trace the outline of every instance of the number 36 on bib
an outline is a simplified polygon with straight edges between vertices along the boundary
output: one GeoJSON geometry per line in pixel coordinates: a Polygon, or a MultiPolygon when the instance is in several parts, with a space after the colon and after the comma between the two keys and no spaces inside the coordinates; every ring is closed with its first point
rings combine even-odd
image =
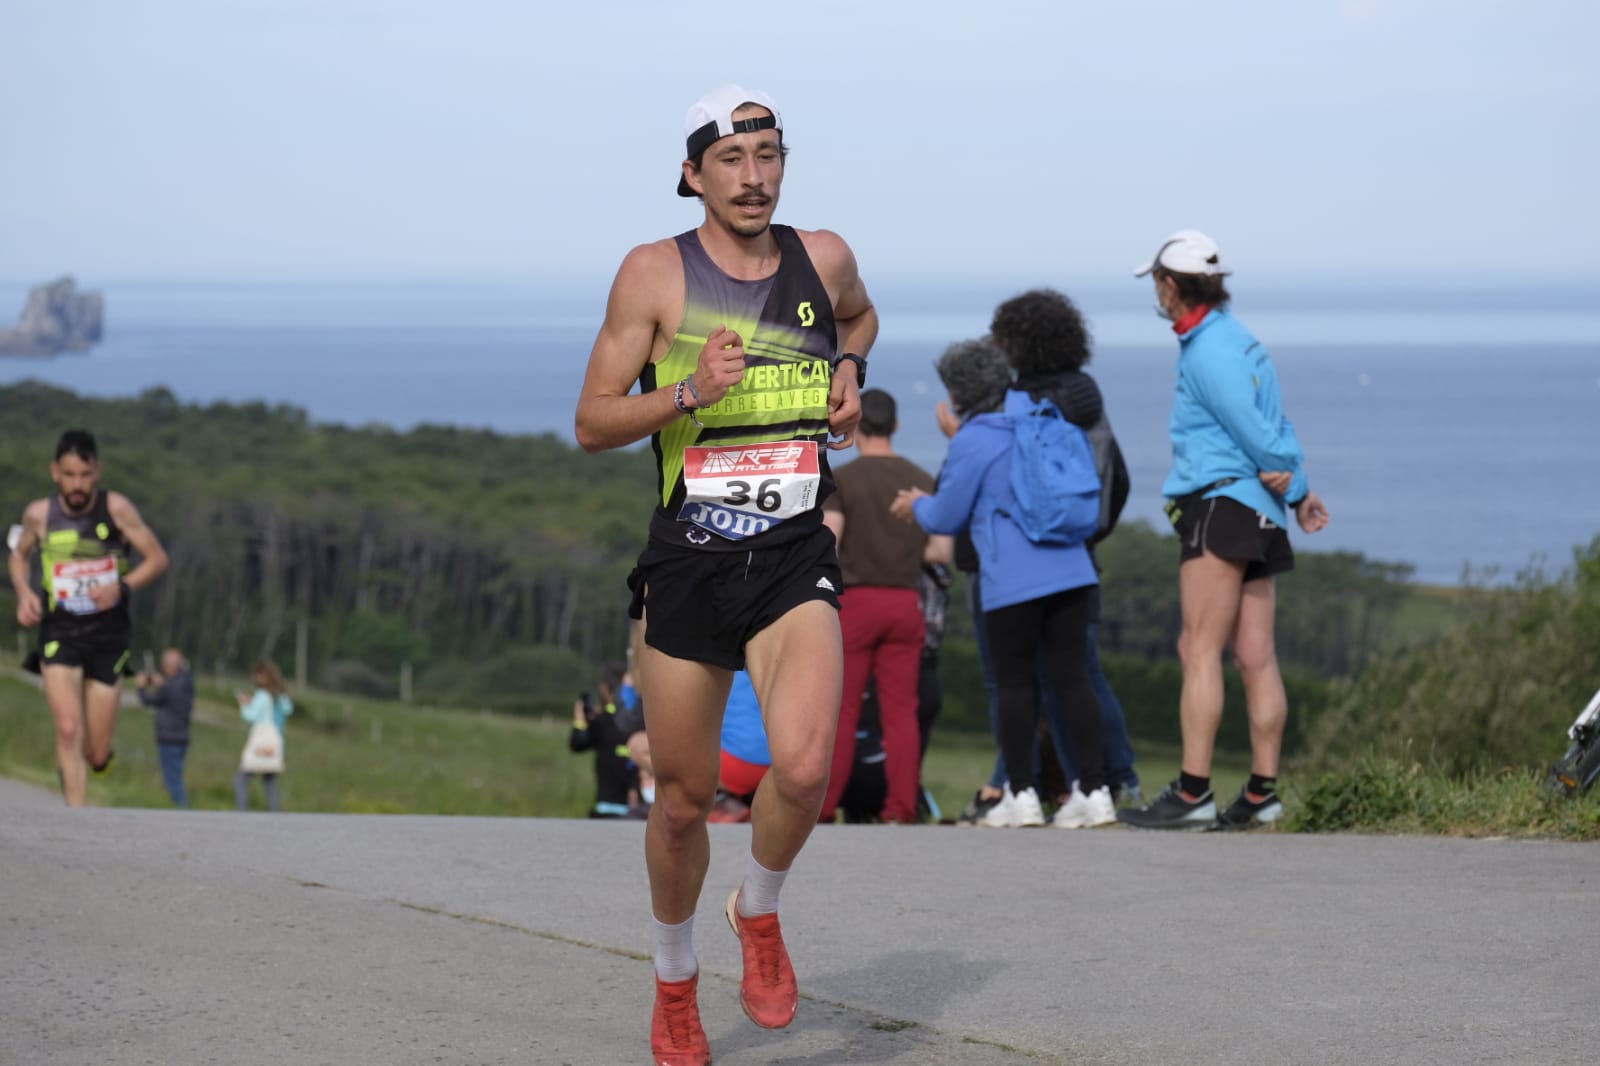
{"type": "Polygon", "coordinates": [[[684,473],[686,496],[677,520],[688,522],[728,540],[741,540],[763,533],[787,519],[809,511],[816,505],[820,483],[819,462],[816,441],[790,441],[760,444],[716,447],[686,447],[684,473]]]}

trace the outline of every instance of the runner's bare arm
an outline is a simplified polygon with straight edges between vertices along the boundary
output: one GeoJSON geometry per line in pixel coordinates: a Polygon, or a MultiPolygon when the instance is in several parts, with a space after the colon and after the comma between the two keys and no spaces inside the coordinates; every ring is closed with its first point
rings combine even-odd
{"type": "MultiPolygon", "coordinates": [[[[144,522],[138,510],[127,497],[115,492],[107,492],[107,507],[115,523],[140,557],[140,562],[123,577],[123,582],[131,589],[143,588],[154,582],[168,568],[168,557],[156,536],[144,522]]],[[[121,597],[121,587],[113,585],[91,590],[91,595],[102,609],[114,605],[121,597]],[[110,603],[101,603],[102,594],[109,598],[110,603]]]]}
{"type": "Polygon", "coordinates": [[[879,332],[878,314],[867,293],[864,283],[857,272],[854,258],[846,246],[844,250],[848,264],[848,284],[841,289],[835,305],[835,314],[839,338],[839,351],[867,357],[879,332]]]}
{"type": "MultiPolygon", "coordinates": [[[[674,243],[665,241],[636,248],[623,262],[608,301],[607,315],[591,355],[574,427],[580,444],[590,453],[625,446],[650,435],[679,418],[690,417],[676,407],[676,382],[659,382],[651,394],[629,395],[649,360],[666,351],[672,340],[666,329],[675,324],[683,299],[682,267],[674,243]]],[[[742,379],[746,366],[742,337],[720,324],[705,342],[682,399],[689,408],[712,407],[742,379]]]]}
{"type": "Polygon", "coordinates": [[[23,513],[22,530],[16,549],[11,552],[8,562],[9,575],[18,599],[17,615],[18,623],[25,628],[36,625],[42,617],[43,605],[38,595],[29,585],[29,560],[41,539],[48,506],[48,499],[31,502],[23,513]]]}
{"type": "Polygon", "coordinates": [[[629,395],[653,354],[662,325],[662,295],[672,271],[679,270],[674,254],[662,248],[660,242],[636,247],[622,261],[608,298],[606,314],[592,349],[576,412],[575,433],[582,448],[591,453],[624,446],[649,436],[680,417],[670,387],[639,395],[629,395]]]}
{"type": "MultiPolygon", "coordinates": [[[[838,338],[838,352],[867,357],[878,333],[878,316],[859,274],[855,258],[848,245],[835,233],[824,229],[800,233],[808,253],[833,301],[838,338]]],[[[830,431],[836,439],[829,442],[829,449],[838,450],[849,446],[860,418],[859,385],[856,373],[841,373],[833,377],[829,395],[830,431]]]]}

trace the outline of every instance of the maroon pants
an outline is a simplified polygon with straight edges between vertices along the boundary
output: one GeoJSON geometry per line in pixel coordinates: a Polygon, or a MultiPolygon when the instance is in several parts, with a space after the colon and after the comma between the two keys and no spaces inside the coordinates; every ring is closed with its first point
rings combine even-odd
{"type": "Polygon", "coordinates": [[[823,821],[831,821],[852,772],[862,700],[869,678],[876,677],[885,761],[887,792],[882,817],[887,821],[912,822],[915,818],[920,756],[918,716],[918,684],[925,625],[916,589],[852,585],[840,596],[840,617],[844,654],[843,690],[830,778],[821,816],[823,821]]]}

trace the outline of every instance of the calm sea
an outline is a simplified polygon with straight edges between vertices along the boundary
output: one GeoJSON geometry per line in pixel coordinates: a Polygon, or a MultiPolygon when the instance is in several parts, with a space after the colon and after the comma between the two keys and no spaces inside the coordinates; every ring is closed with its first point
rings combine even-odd
{"type": "MultiPolygon", "coordinates": [[[[1331,509],[1333,524],[1316,538],[1295,537],[1301,550],[1354,550],[1378,559],[1412,564],[1418,580],[1454,584],[1467,566],[1506,578],[1532,563],[1559,571],[1600,529],[1600,305],[1579,301],[1480,301],[1389,293],[1327,312],[1240,298],[1239,314],[1272,350],[1315,485],[1331,509]]],[[[106,285],[108,339],[90,354],[52,358],[0,357],[0,384],[34,378],[93,395],[128,396],[161,384],[187,402],[262,400],[303,406],[316,421],[408,427],[431,423],[572,436],[572,410],[606,295],[604,284],[570,298],[505,287],[106,285]]],[[[1161,524],[1159,487],[1168,461],[1166,426],[1176,348],[1166,328],[1139,300],[1079,298],[1097,338],[1092,371],[1101,385],[1135,482],[1127,514],[1161,524]]],[[[933,404],[944,395],[931,364],[949,342],[985,333],[993,300],[886,296],[879,292],[882,332],[872,359],[872,384],[891,390],[901,405],[900,451],[936,471],[945,445],[933,422],[933,404]]],[[[0,318],[23,304],[25,285],[0,286],[0,318]]]]}

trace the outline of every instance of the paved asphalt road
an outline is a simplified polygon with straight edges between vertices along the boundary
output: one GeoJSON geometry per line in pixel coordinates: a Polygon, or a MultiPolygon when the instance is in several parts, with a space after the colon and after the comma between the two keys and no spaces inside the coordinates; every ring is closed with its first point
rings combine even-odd
{"type": "MultiPolygon", "coordinates": [[[[738,949],[719,908],[742,868],[747,829],[714,825],[712,867],[697,924],[705,1024],[720,1064],[1155,1064],[1594,1063],[1600,1055],[1593,943],[1600,902],[1600,846],[1505,841],[1143,833],[1117,828],[1079,832],[840,827],[818,831],[784,890],[784,921],[804,996],[796,1023],[781,1034],[755,1029],[737,1008],[738,949]]],[[[605,1066],[645,1063],[652,983],[640,825],[539,820],[66,809],[52,793],[0,780],[0,1063],[59,1066],[510,1064],[605,1066]]]]}

